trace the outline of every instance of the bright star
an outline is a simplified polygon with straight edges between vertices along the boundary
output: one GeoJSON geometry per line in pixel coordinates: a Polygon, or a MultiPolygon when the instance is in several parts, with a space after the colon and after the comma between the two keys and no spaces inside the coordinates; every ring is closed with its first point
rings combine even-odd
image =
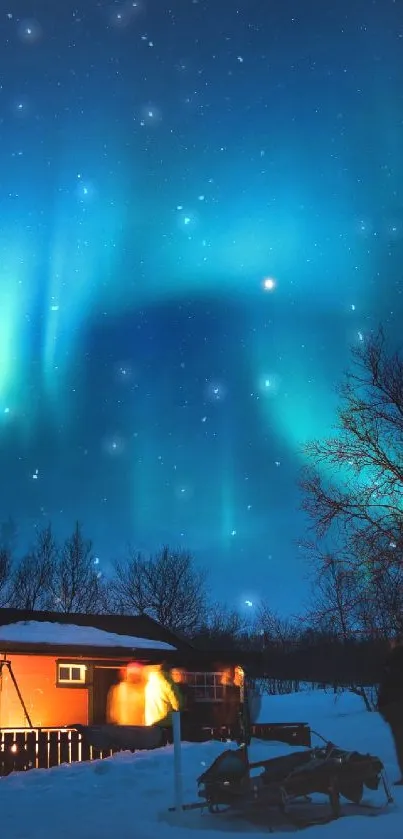
{"type": "Polygon", "coordinates": [[[118,456],[124,452],[125,448],[125,442],[121,437],[117,435],[117,436],[107,439],[103,442],[103,447],[106,454],[118,456]]]}
{"type": "Polygon", "coordinates": [[[259,391],[269,396],[273,396],[278,394],[280,385],[280,379],[278,375],[274,373],[265,374],[261,376],[259,383],[259,391]]]}
{"type": "Polygon", "coordinates": [[[18,36],[23,42],[28,43],[35,43],[41,38],[42,34],[42,29],[40,25],[37,21],[33,20],[26,21],[21,21],[18,27],[18,36]]]}
{"type": "Polygon", "coordinates": [[[270,277],[266,277],[263,281],[263,287],[265,291],[273,291],[276,286],[276,282],[274,278],[270,277]]]}
{"type": "Polygon", "coordinates": [[[206,397],[211,401],[216,402],[220,402],[225,398],[226,392],[224,385],[219,382],[213,382],[215,381],[207,383],[206,393],[206,397]]]}

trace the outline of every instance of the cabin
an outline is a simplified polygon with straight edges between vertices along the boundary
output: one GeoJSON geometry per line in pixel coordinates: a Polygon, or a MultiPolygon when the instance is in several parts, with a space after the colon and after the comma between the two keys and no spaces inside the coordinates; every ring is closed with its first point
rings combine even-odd
{"type": "Polygon", "coordinates": [[[132,660],[144,663],[166,662],[171,667],[191,669],[187,678],[191,693],[204,705],[218,700],[220,675],[211,671],[204,656],[193,648],[191,644],[160,625],[149,616],[92,615],[39,612],[11,609],[0,609],[0,657],[1,681],[0,728],[27,727],[67,727],[78,723],[84,725],[105,723],[107,694],[111,686],[118,682],[121,669],[132,660]]]}
{"type": "MultiPolygon", "coordinates": [[[[119,681],[122,669],[132,662],[155,664],[164,662],[181,674],[180,690],[185,700],[185,709],[182,715],[182,734],[185,739],[203,740],[218,736],[223,739],[240,737],[240,711],[244,697],[243,668],[237,667],[236,654],[209,653],[198,649],[148,616],[94,615],[4,609],[0,610],[0,775],[18,767],[19,754],[24,758],[20,768],[53,766],[61,763],[107,756],[118,749],[92,748],[85,740],[85,728],[103,726],[107,721],[107,698],[111,687],[119,681]]],[[[266,733],[254,726],[256,736],[288,740],[288,727],[270,726],[266,733]]],[[[292,734],[295,743],[300,743],[308,735],[295,730],[292,734]]]]}

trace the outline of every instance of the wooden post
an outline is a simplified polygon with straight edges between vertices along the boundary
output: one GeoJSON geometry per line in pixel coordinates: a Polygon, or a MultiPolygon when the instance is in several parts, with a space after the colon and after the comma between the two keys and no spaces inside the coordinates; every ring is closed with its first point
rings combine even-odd
{"type": "Polygon", "coordinates": [[[178,711],[172,713],[173,735],[174,757],[174,781],[175,811],[179,818],[183,811],[183,789],[182,766],[181,739],[181,713],[178,711]]]}

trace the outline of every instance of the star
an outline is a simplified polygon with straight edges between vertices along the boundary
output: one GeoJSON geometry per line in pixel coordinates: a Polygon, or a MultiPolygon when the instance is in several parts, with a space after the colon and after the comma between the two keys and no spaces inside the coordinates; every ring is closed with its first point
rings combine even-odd
{"type": "Polygon", "coordinates": [[[26,44],[34,44],[41,38],[42,34],[42,28],[38,21],[34,20],[24,20],[20,22],[17,30],[19,39],[26,44]]]}

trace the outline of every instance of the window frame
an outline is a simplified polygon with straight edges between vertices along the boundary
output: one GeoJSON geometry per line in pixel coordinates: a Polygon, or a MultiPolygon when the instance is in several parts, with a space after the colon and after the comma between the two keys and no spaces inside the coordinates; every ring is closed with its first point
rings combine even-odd
{"type": "Polygon", "coordinates": [[[72,661],[71,659],[64,660],[56,660],[56,686],[60,688],[67,688],[71,689],[78,688],[82,689],[88,687],[88,663],[81,661],[72,661]],[[60,672],[62,668],[69,668],[70,679],[60,679],[60,672]],[[78,680],[71,678],[72,670],[76,668],[80,670],[80,679],[78,680]]]}
{"type": "Polygon", "coordinates": [[[196,671],[187,671],[187,676],[186,685],[189,692],[196,703],[204,704],[221,703],[225,701],[225,688],[221,681],[224,671],[210,671],[198,670],[196,671]]]}

